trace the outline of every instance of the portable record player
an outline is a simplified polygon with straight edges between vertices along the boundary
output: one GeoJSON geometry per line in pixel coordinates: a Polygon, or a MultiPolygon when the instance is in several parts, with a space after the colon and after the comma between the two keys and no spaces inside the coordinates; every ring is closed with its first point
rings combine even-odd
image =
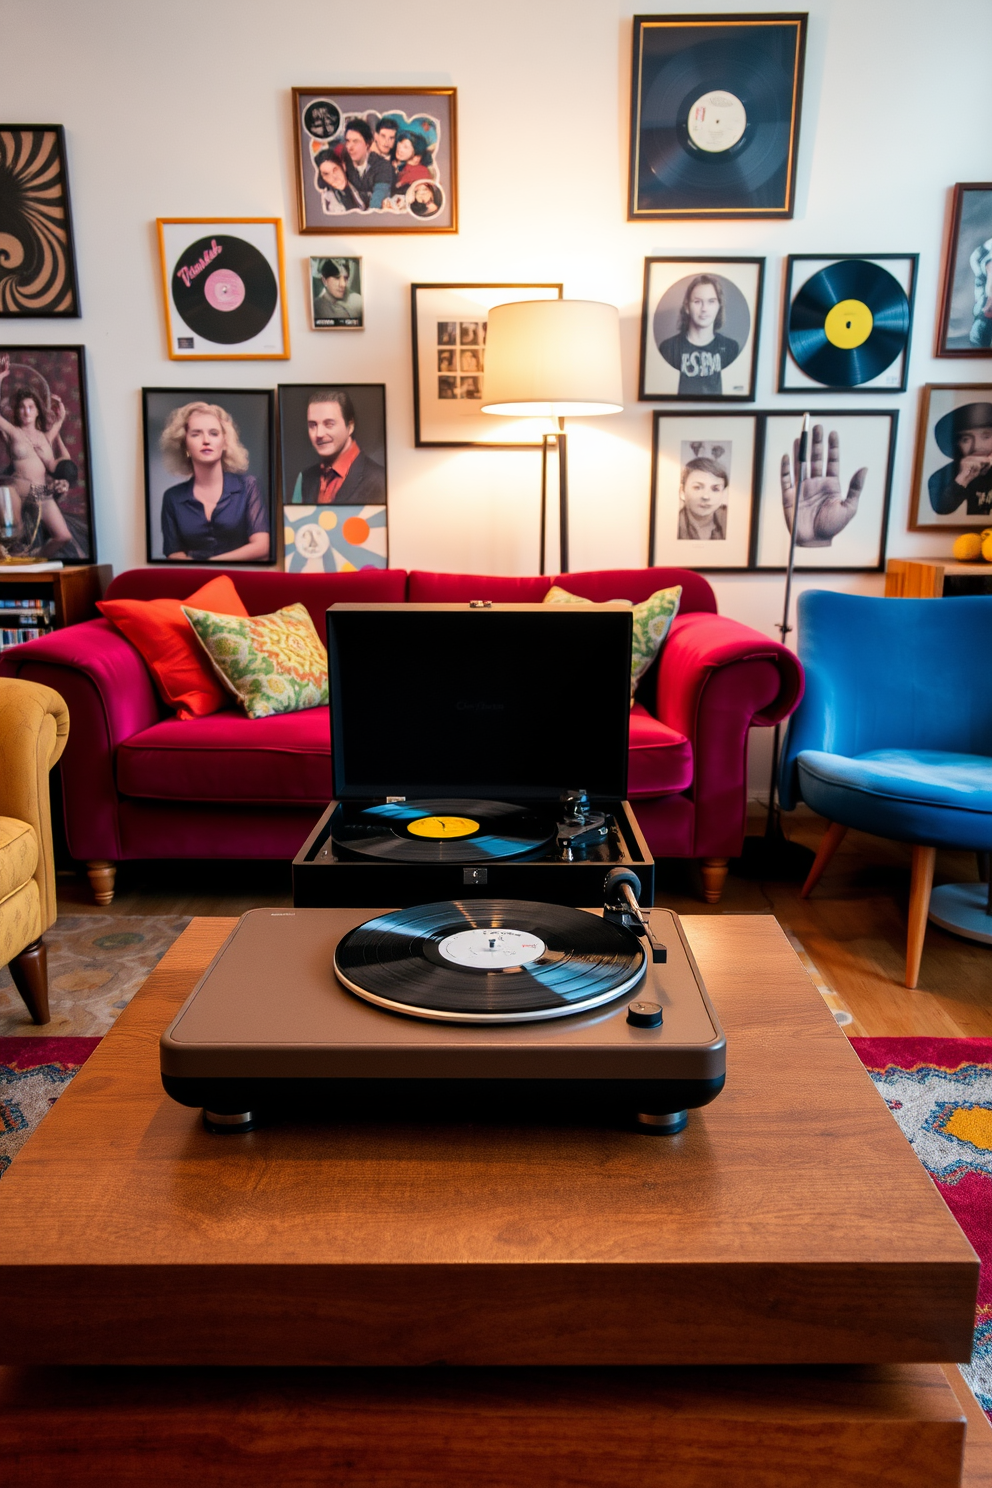
{"type": "Polygon", "coordinates": [[[338,604],[327,610],[334,799],[293,862],[294,902],[301,907],[397,904],[492,895],[580,906],[601,902],[605,874],[616,866],[636,871],[644,903],[653,903],[655,863],[626,800],[632,615],[627,606],[475,604],[338,604]]]}

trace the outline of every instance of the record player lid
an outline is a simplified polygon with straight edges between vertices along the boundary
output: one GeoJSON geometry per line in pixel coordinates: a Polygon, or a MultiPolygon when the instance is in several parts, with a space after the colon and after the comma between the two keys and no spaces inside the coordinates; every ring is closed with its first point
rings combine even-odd
{"type": "Polygon", "coordinates": [[[632,613],[623,605],[573,606],[495,604],[482,609],[461,604],[336,604],[327,613],[334,796],[340,799],[404,796],[482,797],[515,800],[557,798],[562,791],[580,788],[599,798],[623,800],[627,787],[632,613]]]}

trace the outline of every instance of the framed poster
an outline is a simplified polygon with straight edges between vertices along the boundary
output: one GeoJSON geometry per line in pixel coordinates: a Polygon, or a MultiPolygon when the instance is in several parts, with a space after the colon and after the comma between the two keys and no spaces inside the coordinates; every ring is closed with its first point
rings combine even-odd
{"type": "Polygon", "coordinates": [[[0,315],[14,317],[74,318],[80,315],[63,127],[59,125],[0,125],[0,315]]]}
{"type": "Polygon", "coordinates": [[[928,385],[923,388],[920,420],[918,425],[909,528],[916,529],[980,530],[992,524],[992,384],[953,385],[928,385]]]}
{"type": "Polygon", "coordinates": [[[954,188],[950,230],[935,353],[937,357],[992,357],[992,183],[959,183],[954,188]]]}
{"type": "Polygon", "coordinates": [[[562,298],[562,284],[453,284],[413,284],[411,288],[415,445],[421,447],[541,448],[541,438],[534,419],[487,416],[481,413],[488,313],[495,304],[562,298]]]}
{"type": "Polygon", "coordinates": [[[147,388],[142,390],[143,412],[147,559],[151,563],[268,564],[275,560],[273,401],[272,390],[168,388],[147,388]]]}
{"type": "Polygon", "coordinates": [[[96,562],[83,346],[24,347],[0,343],[0,559],[11,557],[60,560],[66,565],[96,562]]]}
{"type": "Polygon", "coordinates": [[[339,256],[331,258],[320,256],[308,260],[308,284],[312,327],[316,330],[364,330],[364,305],[362,259],[358,257],[339,256]]]}
{"type": "MultiPolygon", "coordinates": [[[[897,420],[896,411],[828,411],[812,413],[809,472],[800,494],[795,556],[795,569],[862,571],[883,569],[897,420]]],[[[799,414],[765,413],[763,447],[752,568],[785,570],[796,501],[798,443],[802,420],[799,414]]]]}
{"type": "Polygon", "coordinates": [[[760,416],[750,412],[714,412],[698,413],[657,411],[654,415],[648,564],[669,564],[695,569],[747,569],[750,557],[761,429],[760,416]]]}
{"type": "Polygon", "coordinates": [[[317,88],[292,89],[300,233],[308,234],[387,232],[457,232],[456,90],[452,88],[317,88]]]}
{"type": "Polygon", "coordinates": [[[778,392],[805,393],[822,388],[855,393],[905,391],[907,381],[918,254],[837,255],[827,257],[803,253],[789,256],[786,263],[785,312],[780,353],[778,392]]]}
{"type": "Polygon", "coordinates": [[[807,14],[775,14],[634,16],[628,220],[675,218],[787,218],[793,215],[807,14]]]}
{"type": "Polygon", "coordinates": [[[289,505],[283,507],[284,527],[284,567],[287,572],[338,572],[388,567],[387,509],[385,505],[311,506],[289,505]]]}
{"type": "Polygon", "coordinates": [[[288,359],[290,352],[284,276],[282,221],[276,218],[185,218],[157,220],[164,293],[169,357],[174,360],[288,359]]]}
{"type": "Polygon", "coordinates": [[[764,258],[646,258],[641,328],[639,400],[644,401],[700,400],[747,401],[754,400],[764,265],[764,258]]]}

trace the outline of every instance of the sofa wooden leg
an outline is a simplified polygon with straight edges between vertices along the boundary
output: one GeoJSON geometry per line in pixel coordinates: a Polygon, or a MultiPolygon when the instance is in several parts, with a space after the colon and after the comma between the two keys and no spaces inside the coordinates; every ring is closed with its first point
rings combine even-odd
{"type": "Polygon", "coordinates": [[[808,898],[846,835],[848,828],[838,823],[830,823],[820,843],[815,860],[800,893],[800,897],[808,898]]]}
{"type": "Polygon", "coordinates": [[[35,1023],[40,1025],[47,1024],[50,1020],[47,965],[47,952],[43,940],[39,938],[28,946],[9,963],[10,974],[35,1023]]]}
{"type": "Polygon", "coordinates": [[[700,868],[703,885],[703,895],[705,902],[712,904],[719,902],[722,894],[728,872],[728,858],[722,857],[709,857],[701,860],[700,868]]]}
{"type": "Polygon", "coordinates": [[[912,872],[910,892],[905,984],[907,988],[915,988],[918,980],[935,864],[936,847],[914,846],[912,854],[912,872]]]}
{"type": "Polygon", "coordinates": [[[108,905],[113,901],[116,870],[116,865],[106,860],[89,860],[86,865],[95,903],[102,906],[108,905]]]}

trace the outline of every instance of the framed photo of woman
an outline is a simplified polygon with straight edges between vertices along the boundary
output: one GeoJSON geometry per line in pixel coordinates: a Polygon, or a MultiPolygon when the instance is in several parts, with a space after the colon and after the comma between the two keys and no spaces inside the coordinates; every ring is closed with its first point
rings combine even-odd
{"type": "Polygon", "coordinates": [[[926,385],[922,391],[922,405],[918,427],[909,530],[947,529],[952,530],[980,530],[992,525],[992,384],[926,385]]]}
{"type": "Polygon", "coordinates": [[[266,565],[275,560],[274,495],[275,482],[273,430],[274,400],[273,390],[148,388],[142,391],[143,409],[147,559],[151,563],[245,565],[266,565]]]}
{"type": "Polygon", "coordinates": [[[992,183],[958,183],[954,189],[942,302],[938,324],[936,357],[992,357],[992,183]]]}
{"type": "Polygon", "coordinates": [[[760,452],[761,417],[750,412],[671,413],[658,411],[654,416],[648,564],[668,564],[695,569],[747,570],[751,548],[757,469],[760,452]]]}
{"type": "Polygon", "coordinates": [[[764,268],[764,258],[719,258],[713,259],[654,257],[646,259],[641,328],[639,400],[644,401],[675,401],[712,400],[745,402],[754,400],[764,268]]]}

